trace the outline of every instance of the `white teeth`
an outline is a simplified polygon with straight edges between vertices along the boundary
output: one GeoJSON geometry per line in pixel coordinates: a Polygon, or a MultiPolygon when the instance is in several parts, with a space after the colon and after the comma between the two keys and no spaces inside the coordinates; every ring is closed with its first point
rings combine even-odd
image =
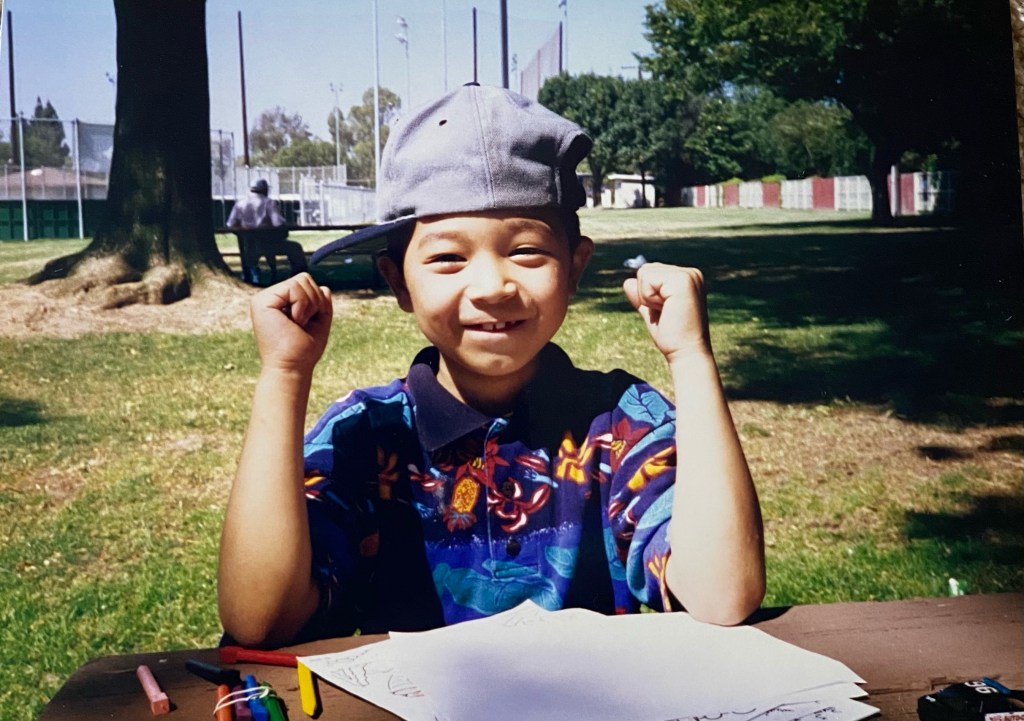
{"type": "Polygon", "coordinates": [[[511,325],[511,323],[502,322],[498,323],[492,323],[482,324],[481,326],[484,331],[498,331],[503,330],[507,327],[511,325]]]}

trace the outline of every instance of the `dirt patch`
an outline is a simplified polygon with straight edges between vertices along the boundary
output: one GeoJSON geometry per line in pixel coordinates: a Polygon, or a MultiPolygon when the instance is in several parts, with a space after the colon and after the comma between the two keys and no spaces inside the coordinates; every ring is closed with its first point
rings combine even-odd
{"type": "Polygon", "coordinates": [[[27,286],[16,284],[0,286],[0,337],[24,338],[41,337],[73,338],[92,333],[121,332],[165,332],[175,334],[196,334],[249,329],[248,301],[257,290],[227,282],[208,282],[193,290],[192,296],[168,305],[131,305],[114,309],[104,309],[75,297],[55,295],[47,286],[27,286]]]}

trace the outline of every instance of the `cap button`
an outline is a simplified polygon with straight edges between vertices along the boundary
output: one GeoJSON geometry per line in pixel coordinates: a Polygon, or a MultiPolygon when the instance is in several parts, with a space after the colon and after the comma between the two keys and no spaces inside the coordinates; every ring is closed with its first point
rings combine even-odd
{"type": "Polygon", "coordinates": [[[514,537],[508,540],[506,544],[506,552],[510,558],[514,558],[518,556],[521,550],[521,543],[514,537]]]}

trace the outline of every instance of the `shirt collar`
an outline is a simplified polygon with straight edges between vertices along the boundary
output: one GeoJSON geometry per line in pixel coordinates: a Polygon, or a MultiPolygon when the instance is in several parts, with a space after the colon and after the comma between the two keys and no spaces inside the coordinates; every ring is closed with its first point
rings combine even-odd
{"type": "Polygon", "coordinates": [[[413,360],[406,380],[415,410],[417,432],[422,447],[430,453],[490,423],[492,419],[459,401],[437,381],[436,374],[439,364],[439,353],[435,347],[428,347],[420,351],[413,360]]]}
{"type": "MultiPolygon", "coordinates": [[[[435,347],[428,347],[421,350],[414,359],[407,376],[406,381],[415,409],[417,433],[422,447],[429,452],[433,452],[481,428],[492,424],[495,419],[468,406],[456,398],[438,382],[436,375],[439,364],[439,353],[435,347]]],[[[560,382],[565,373],[572,370],[572,363],[561,348],[549,342],[540,352],[537,372],[534,379],[523,391],[513,407],[512,421],[517,427],[530,423],[529,406],[544,406],[552,392],[565,391],[560,382]]],[[[534,416],[547,417],[546,413],[537,414],[535,409],[534,416]]],[[[532,422],[541,420],[535,417],[532,422]]]]}

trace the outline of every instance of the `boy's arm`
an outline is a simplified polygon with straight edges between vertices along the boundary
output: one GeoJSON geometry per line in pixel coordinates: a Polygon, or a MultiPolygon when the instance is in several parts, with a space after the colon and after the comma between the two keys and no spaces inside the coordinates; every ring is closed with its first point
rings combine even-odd
{"type": "Polygon", "coordinates": [[[262,368],[256,384],[249,426],[229,499],[221,539],[218,591],[220,616],[225,631],[243,644],[261,646],[285,643],[299,631],[317,608],[319,593],[312,576],[310,541],[303,485],[303,429],[313,370],[323,351],[330,328],[332,313],[330,293],[318,287],[308,274],[301,274],[257,294],[251,301],[252,317],[262,368]]]}
{"type": "Polygon", "coordinates": [[[676,445],[679,462],[669,536],[672,550],[665,575],[670,590],[690,613],[701,620],[722,624],[738,624],[758,607],[764,595],[765,582],[762,521],[757,496],[725,397],[710,345],[702,278],[699,270],[647,263],[625,285],[626,294],[644,319],[653,340],[670,365],[677,410],[676,445]]]}

